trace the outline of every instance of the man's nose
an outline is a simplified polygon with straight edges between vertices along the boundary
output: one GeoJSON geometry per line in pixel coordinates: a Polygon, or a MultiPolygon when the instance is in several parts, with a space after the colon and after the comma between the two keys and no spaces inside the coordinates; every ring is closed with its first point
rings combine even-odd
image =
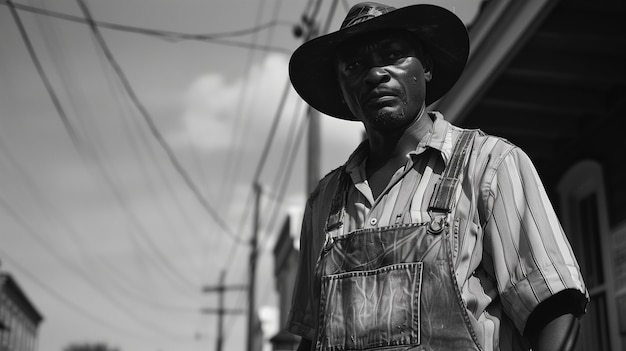
{"type": "Polygon", "coordinates": [[[384,66],[378,65],[373,65],[369,70],[365,78],[365,82],[369,84],[376,85],[388,81],[390,77],[389,73],[384,66]]]}

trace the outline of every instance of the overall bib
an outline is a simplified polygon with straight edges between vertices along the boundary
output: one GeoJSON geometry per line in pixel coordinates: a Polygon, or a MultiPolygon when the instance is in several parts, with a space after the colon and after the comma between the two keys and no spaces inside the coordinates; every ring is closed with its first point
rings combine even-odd
{"type": "Polygon", "coordinates": [[[326,241],[316,266],[316,281],[320,288],[319,325],[317,333],[316,350],[438,350],[480,350],[455,278],[450,245],[450,219],[456,196],[459,176],[466,163],[474,136],[473,132],[467,131],[462,133],[456,143],[452,158],[435,189],[429,205],[430,222],[422,223],[398,224],[384,227],[361,229],[344,234],[342,230],[349,176],[342,170],[336,195],[333,201],[326,227],[326,241]]]}

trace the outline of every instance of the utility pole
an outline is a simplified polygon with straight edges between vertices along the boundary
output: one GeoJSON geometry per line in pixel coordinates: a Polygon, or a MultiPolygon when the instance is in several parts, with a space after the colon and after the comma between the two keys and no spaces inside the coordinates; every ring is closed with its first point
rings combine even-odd
{"type": "MultiPolygon", "coordinates": [[[[306,190],[309,195],[315,188],[320,178],[320,168],[321,152],[320,148],[321,140],[320,131],[321,127],[320,122],[320,113],[308,105],[307,112],[307,117],[309,121],[308,136],[307,162],[306,179],[306,190]]],[[[313,18],[303,15],[301,24],[294,27],[294,36],[303,38],[305,42],[310,40],[318,36],[320,31],[319,26],[313,18]]],[[[325,25],[322,30],[322,34],[327,32],[337,6],[338,0],[334,0],[331,5],[328,17],[325,25]]],[[[318,4],[313,6],[320,6],[318,4]]]]}
{"type": "Polygon", "coordinates": [[[218,314],[218,329],[217,336],[216,351],[222,351],[223,343],[223,319],[225,314],[234,314],[243,313],[245,310],[237,309],[224,309],[224,293],[228,290],[243,290],[247,289],[247,286],[243,285],[224,286],[225,272],[226,271],[222,270],[218,286],[210,287],[206,285],[203,289],[203,293],[218,292],[218,309],[204,308],[200,311],[207,314],[218,314]]]}
{"type": "Polygon", "coordinates": [[[253,229],[252,237],[250,243],[251,248],[249,265],[248,304],[248,324],[247,347],[247,351],[254,351],[254,330],[256,318],[255,317],[255,280],[258,251],[258,235],[260,223],[259,218],[261,193],[262,191],[260,183],[256,182],[253,185],[255,196],[254,208],[253,229]]]}
{"type": "MultiPolygon", "coordinates": [[[[306,177],[306,188],[307,194],[311,193],[314,189],[319,181],[320,167],[320,113],[308,105],[306,115],[309,123],[308,130],[307,160],[306,177]]],[[[303,37],[304,42],[311,40],[317,36],[319,29],[317,24],[313,18],[303,14],[301,24],[294,26],[294,35],[299,38],[303,37]]]]}

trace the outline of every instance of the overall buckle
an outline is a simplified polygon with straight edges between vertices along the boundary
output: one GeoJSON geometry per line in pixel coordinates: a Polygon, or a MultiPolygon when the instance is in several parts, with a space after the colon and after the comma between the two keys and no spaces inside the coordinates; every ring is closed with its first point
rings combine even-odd
{"type": "Polygon", "coordinates": [[[431,218],[429,225],[429,229],[427,230],[433,234],[440,234],[443,230],[447,224],[447,215],[439,214],[435,215],[431,212],[429,212],[429,214],[431,218]]]}

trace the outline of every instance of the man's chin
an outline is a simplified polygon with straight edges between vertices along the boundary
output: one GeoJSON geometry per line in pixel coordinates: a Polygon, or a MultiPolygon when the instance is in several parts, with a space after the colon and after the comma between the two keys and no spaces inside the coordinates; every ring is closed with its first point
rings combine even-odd
{"type": "Polygon", "coordinates": [[[403,112],[393,111],[394,112],[386,111],[379,111],[379,113],[373,118],[372,122],[380,129],[391,130],[396,129],[403,126],[407,124],[406,117],[403,112]]]}
{"type": "Polygon", "coordinates": [[[384,105],[379,106],[370,106],[369,113],[373,120],[388,119],[393,119],[400,118],[404,115],[404,111],[396,106],[384,105]]]}

